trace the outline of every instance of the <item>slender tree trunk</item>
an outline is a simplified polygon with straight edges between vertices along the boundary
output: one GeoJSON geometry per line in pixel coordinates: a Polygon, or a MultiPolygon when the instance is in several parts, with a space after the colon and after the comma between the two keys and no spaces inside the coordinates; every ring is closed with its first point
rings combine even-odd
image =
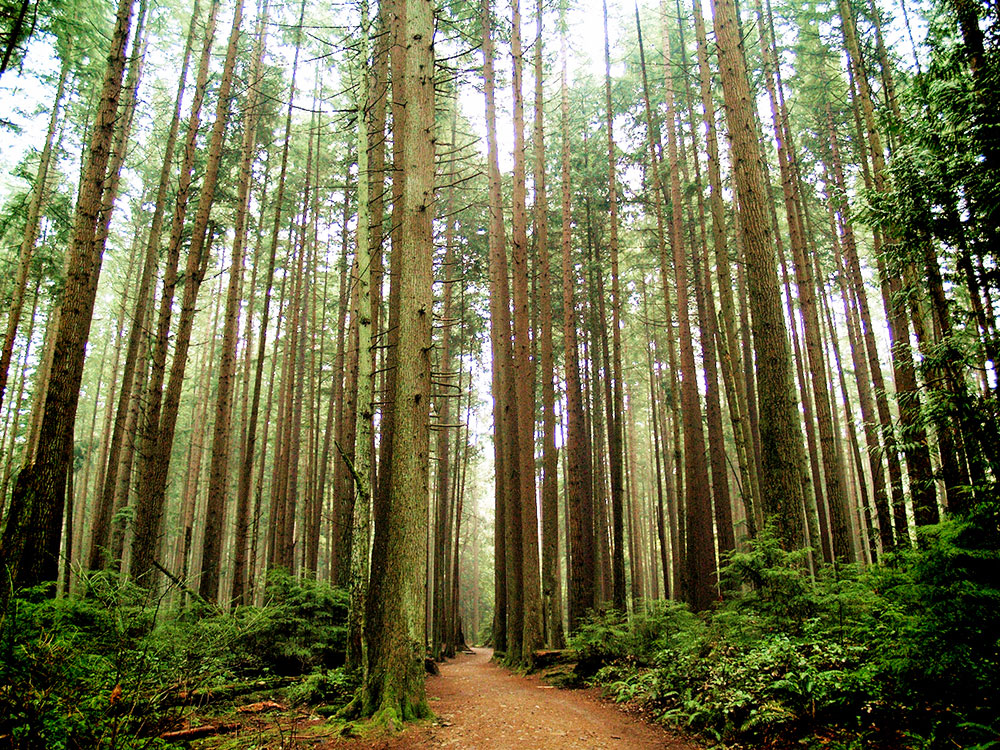
{"type": "MultiPolygon", "coordinates": [[[[826,366],[820,334],[820,323],[811,266],[807,259],[805,228],[802,220],[795,169],[796,159],[783,98],[778,97],[775,87],[781,85],[776,59],[771,18],[765,16],[760,0],[755,0],[761,47],[765,69],[765,85],[768,92],[775,135],[795,274],[813,399],[816,415],[824,483],[824,494],[828,505],[833,544],[832,555],[842,562],[851,562],[855,558],[844,479],[844,469],[838,452],[832,427],[831,387],[826,378],[826,366]]],[[[828,559],[827,543],[824,536],[823,548],[828,559]]],[[[817,505],[822,505],[821,496],[817,490],[817,505]]]]}
{"type": "Polygon", "coordinates": [[[776,208],[771,204],[772,228],[781,271],[786,315],[791,324],[790,330],[795,374],[799,393],[808,459],[809,473],[803,479],[803,491],[804,505],[801,510],[804,515],[809,546],[821,552],[823,561],[833,560],[829,523],[826,511],[825,493],[822,478],[819,447],[817,441],[812,394],[807,385],[804,368],[805,358],[802,352],[801,335],[793,305],[793,296],[782,236],[779,231],[776,208]]]}
{"type": "Polygon", "coordinates": [[[40,218],[46,202],[50,167],[55,133],[66,82],[73,57],[68,53],[61,64],[56,93],[47,128],[45,142],[39,158],[39,164],[29,201],[24,231],[21,242],[18,269],[7,314],[7,327],[0,358],[0,406],[2,406],[7,384],[9,369],[24,303],[24,295],[29,283],[29,276],[40,224],[40,218]]]}
{"type": "Polygon", "coordinates": [[[539,271],[540,375],[541,379],[543,439],[541,510],[542,514],[542,590],[545,630],[548,647],[561,649],[564,640],[563,633],[558,534],[558,455],[555,436],[556,429],[555,406],[552,302],[551,297],[553,282],[550,265],[549,231],[545,155],[543,37],[543,1],[538,0],[536,6],[536,31],[534,45],[535,106],[534,111],[534,227],[539,271]]]}
{"type": "MultiPolygon", "coordinates": [[[[356,281],[359,267],[357,253],[355,253],[349,293],[349,306],[350,316],[345,345],[345,380],[342,400],[343,404],[339,434],[342,447],[348,457],[353,461],[355,451],[359,352],[358,345],[358,299],[359,289],[356,281]]],[[[342,552],[339,556],[340,570],[336,572],[338,585],[348,586],[353,510],[356,497],[349,470],[345,460],[337,462],[339,478],[335,487],[339,485],[341,539],[338,546],[342,552]]],[[[345,210],[345,228],[348,214],[345,210]]]]}
{"type": "Polygon", "coordinates": [[[660,460],[663,455],[662,434],[660,427],[660,400],[657,394],[658,384],[654,362],[655,341],[649,329],[648,295],[644,276],[642,282],[642,296],[644,325],[649,343],[647,350],[647,359],[649,375],[651,421],[652,425],[652,447],[654,458],[656,477],[656,526],[660,552],[660,559],[664,598],[670,598],[671,582],[668,543],[668,528],[665,521],[664,506],[664,461],[660,460]]]}
{"type": "MultiPolygon", "coordinates": [[[[913,358],[908,342],[909,330],[904,301],[900,298],[901,280],[889,276],[883,265],[879,268],[884,305],[889,326],[892,362],[899,413],[900,428],[914,508],[931,508],[936,501],[927,437],[919,416],[920,404],[913,358]]],[[[841,25],[857,95],[854,101],[864,119],[867,141],[858,144],[864,162],[871,160],[871,181],[877,191],[884,189],[885,169],[883,149],[876,121],[870,88],[857,37],[857,31],[853,12],[845,1],[839,0],[838,5],[841,17],[841,25]]],[[[897,544],[908,544],[908,533],[901,505],[897,515],[897,544]]],[[[875,250],[878,263],[883,264],[881,257],[882,238],[877,233],[875,250]]]]}
{"type": "MultiPolygon", "coordinates": [[[[688,259],[681,234],[683,225],[678,142],[672,74],[667,66],[665,91],[667,109],[671,114],[667,127],[669,183],[670,187],[669,203],[671,207],[670,236],[673,253],[673,272],[676,289],[681,382],[681,406],[683,426],[686,485],[686,544],[687,600],[696,611],[707,609],[716,598],[714,575],[715,567],[711,501],[706,451],[689,308],[690,283],[688,273],[688,259]]],[[[670,61],[670,42],[666,22],[666,3],[661,1],[665,60],[670,61]]],[[[665,272],[668,265],[667,258],[661,258],[661,265],[665,272]]]]}
{"type": "MultiPolygon", "coordinates": [[[[230,92],[242,18],[243,0],[237,0],[218,97],[214,122],[197,211],[194,219],[185,276],[185,285],[180,317],[175,339],[175,350],[160,423],[154,461],[145,484],[155,506],[150,525],[141,531],[159,536],[159,522],[164,503],[168,470],[193,323],[198,291],[206,267],[215,233],[210,224],[210,215],[222,154],[223,139],[228,118],[230,92]]],[[[210,602],[218,598],[218,577],[221,558],[222,515],[224,508],[209,504],[206,510],[205,537],[199,593],[210,602]]]]}
{"type": "MultiPolygon", "coordinates": [[[[79,539],[74,542],[74,548],[79,559],[71,562],[78,562],[89,556],[85,552],[82,532],[84,512],[90,511],[92,517],[97,515],[101,502],[100,492],[105,482],[105,470],[107,466],[113,423],[115,419],[114,408],[115,402],[113,396],[119,375],[129,295],[127,292],[122,294],[114,336],[116,347],[111,367],[112,379],[105,405],[101,434],[99,455],[95,461],[97,472],[94,497],[91,503],[87,503],[88,493],[86,488],[80,494],[82,508],[76,528],[79,539]]],[[[142,229],[137,225],[135,241],[129,256],[126,289],[131,289],[135,262],[137,259],[136,246],[142,243],[142,229]]],[[[90,517],[88,525],[93,525],[94,518],[90,517]]],[[[96,399],[93,417],[96,420],[96,399]]],[[[88,481],[91,468],[88,464],[88,481]]],[[[141,216],[138,221],[142,221],[147,217],[141,216]]],[[[122,416],[124,422],[124,410],[122,416]]]]}
{"type": "MultiPolygon", "coordinates": [[[[243,112],[244,128],[234,230],[234,239],[230,262],[218,375],[207,505],[208,522],[207,533],[220,534],[222,517],[229,488],[230,448],[230,437],[232,433],[232,396],[236,366],[237,331],[247,228],[247,217],[252,169],[255,153],[258,114],[257,102],[259,90],[257,84],[264,52],[267,6],[266,0],[258,21],[254,55],[250,75],[251,84],[243,112]]],[[[203,569],[203,574],[215,579],[211,592],[213,601],[218,596],[219,552],[213,558],[203,560],[203,566],[211,566],[210,570],[203,569]]],[[[237,524],[245,528],[245,513],[237,524]]]]}
{"type": "MultiPolygon", "coordinates": [[[[12,56],[19,43],[27,41],[26,39],[22,39],[22,31],[29,7],[31,6],[30,0],[21,0],[20,6],[11,28],[6,36],[4,51],[0,65],[0,77],[7,70],[12,56]]],[[[30,36],[30,29],[27,36],[30,36]]]]}
{"type": "Polygon", "coordinates": [[[589,194],[584,198],[585,204],[587,241],[586,249],[589,302],[588,329],[590,345],[584,347],[584,362],[590,362],[589,395],[586,399],[591,417],[591,434],[595,548],[595,564],[597,579],[596,597],[598,605],[610,601],[613,593],[613,583],[611,554],[610,521],[608,508],[609,490],[606,442],[612,398],[610,377],[601,377],[611,373],[603,272],[597,263],[596,252],[597,241],[590,198],[589,194]]]}
{"type": "Polygon", "coordinates": [[[519,656],[521,640],[520,557],[519,547],[520,529],[519,497],[520,485],[517,472],[515,404],[512,398],[510,305],[507,278],[506,245],[498,155],[495,104],[494,51],[492,33],[493,22],[491,4],[484,0],[482,8],[483,43],[489,183],[489,210],[490,214],[489,249],[491,344],[493,353],[493,374],[495,449],[497,538],[497,571],[503,570],[503,580],[498,583],[495,634],[497,649],[502,653],[519,656]]]}
{"type": "Polygon", "coordinates": [[[300,6],[300,22],[297,28],[295,50],[289,88],[277,192],[274,199],[275,213],[272,224],[268,269],[266,273],[263,311],[261,315],[260,336],[245,444],[241,448],[240,468],[237,489],[237,519],[232,592],[231,597],[235,604],[245,604],[248,584],[247,570],[255,564],[253,558],[247,561],[245,536],[246,518],[249,507],[253,465],[255,458],[260,403],[271,297],[287,176],[288,155],[290,144],[291,119],[295,97],[295,83],[298,64],[304,0],[300,6]]]}
{"type": "Polygon", "coordinates": [[[529,278],[526,225],[524,114],[522,82],[523,56],[521,45],[520,0],[513,0],[512,56],[514,118],[514,143],[512,237],[512,252],[513,330],[514,334],[513,365],[516,382],[518,449],[517,459],[519,464],[522,571],[521,584],[523,606],[521,652],[518,661],[529,666],[533,664],[534,652],[541,644],[541,616],[537,511],[535,484],[534,427],[534,371],[530,355],[529,278]]]}
{"type": "Polygon", "coordinates": [[[572,218],[570,166],[569,111],[566,35],[564,30],[561,35],[561,203],[562,221],[561,234],[563,325],[567,403],[567,485],[566,504],[569,530],[568,559],[568,627],[571,632],[577,628],[582,618],[594,604],[594,549],[593,510],[591,502],[591,476],[589,458],[590,449],[586,426],[581,388],[575,293],[576,284],[572,253],[572,218]]]}
{"type": "MultiPolygon", "coordinates": [[[[347,185],[349,181],[345,172],[345,187],[342,219],[340,271],[337,335],[331,408],[335,420],[332,433],[340,442],[343,438],[345,406],[347,349],[351,344],[349,337],[351,286],[348,221],[350,212],[347,185]]],[[[345,495],[348,489],[345,485],[342,467],[345,462],[334,457],[335,466],[332,487],[332,504],[333,532],[331,559],[331,581],[336,581],[343,568],[342,560],[349,551],[342,549],[343,531],[341,524],[344,518],[345,495]]],[[[327,466],[324,460],[324,480],[327,466]]]]}
{"type": "Polygon", "coordinates": [[[834,245],[837,267],[844,270],[838,275],[846,315],[848,319],[849,331],[853,331],[852,353],[871,469],[873,492],[879,524],[879,533],[883,551],[891,551],[895,545],[885,481],[885,470],[888,465],[893,492],[901,491],[899,485],[901,473],[882,375],[874,340],[870,311],[857,258],[853,227],[843,205],[845,187],[843,170],[840,162],[838,140],[833,121],[832,113],[828,107],[826,114],[831,148],[831,169],[840,204],[838,211],[839,242],[834,245]],[[880,446],[878,430],[879,423],[882,427],[883,442],[880,446]],[[872,360],[867,357],[865,352],[876,355],[872,360]],[[843,260],[837,254],[842,248],[843,260]]]}
{"type": "MultiPolygon", "coordinates": [[[[690,222],[690,240],[692,248],[692,267],[699,324],[703,366],[706,384],[705,396],[712,492],[717,545],[720,558],[736,549],[731,494],[730,495],[721,402],[719,391],[718,342],[722,340],[714,310],[716,306],[712,288],[707,238],[706,215],[700,163],[697,146],[697,118],[695,114],[689,85],[684,82],[684,108],[689,112],[689,126],[691,133],[691,160],[694,164],[699,234],[696,242],[694,235],[693,222],[690,222]]],[[[682,23],[678,28],[682,66],[685,71],[689,68],[682,23]]],[[[682,160],[684,182],[689,183],[687,160],[682,160]]],[[[680,0],[676,0],[677,16],[681,18],[680,0]]],[[[684,133],[680,123],[678,122],[678,133],[684,133]]]]}
{"type": "MultiPolygon", "coordinates": [[[[178,187],[174,199],[174,207],[157,319],[156,335],[152,351],[149,380],[147,384],[142,424],[140,429],[141,459],[138,471],[143,486],[152,487],[151,479],[157,468],[153,465],[160,459],[157,450],[169,340],[169,332],[178,277],[180,251],[192,181],[201,111],[207,87],[209,65],[220,1],[213,0],[209,10],[186,134],[178,187]]],[[[158,538],[159,518],[162,508],[158,506],[159,500],[152,491],[142,493],[138,498],[135,519],[136,536],[132,546],[131,575],[135,578],[144,578],[150,574],[158,538]]]]}
{"type": "MultiPolygon", "coordinates": [[[[672,307],[670,300],[667,266],[666,233],[663,206],[667,194],[662,183],[662,176],[660,167],[662,151],[658,120],[653,116],[651,104],[640,20],[636,14],[640,59],[640,66],[643,82],[643,94],[650,165],[645,173],[652,176],[656,230],[657,256],[660,262],[660,271],[665,303],[665,319],[667,327],[671,325],[672,307]]],[[[672,598],[680,598],[681,582],[682,544],[677,521],[679,500],[683,493],[683,476],[679,468],[681,464],[681,444],[676,432],[680,424],[678,399],[672,396],[669,400],[675,432],[673,443],[673,467],[665,453],[663,457],[668,511],[671,533],[671,554],[670,581],[667,587],[672,598]]],[[[671,394],[676,391],[678,367],[676,353],[671,335],[667,345],[671,394]]],[[[665,410],[662,421],[663,446],[668,445],[665,410]]]]}
{"type": "Polygon", "coordinates": [[[24,338],[25,342],[19,370],[18,382],[15,391],[17,395],[13,409],[8,408],[8,416],[4,428],[3,443],[1,453],[5,458],[2,467],[2,479],[0,479],[0,518],[6,517],[9,482],[15,465],[14,440],[14,433],[16,432],[24,396],[27,364],[32,354],[31,342],[33,337],[40,298],[41,279],[37,279],[32,299],[32,307],[28,321],[28,329],[24,338]]]}
{"type": "MultiPolygon", "coordinates": [[[[358,278],[358,403],[355,453],[353,474],[357,492],[352,521],[350,577],[351,604],[348,617],[348,665],[364,670],[368,669],[364,617],[367,602],[371,527],[371,481],[373,460],[372,443],[374,403],[374,365],[372,305],[372,290],[374,270],[372,264],[373,247],[381,242],[381,238],[370,234],[372,177],[369,172],[370,130],[373,125],[373,105],[369,83],[369,25],[367,0],[361,0],[361,36],[358,103],[359,115],[357,122],[358,184],[358,213],[357,228],[358,278]]],[[[363,680],[367,680],[367,673],[362,672],[363,680]]]]}
{"type": "Polygon", "coordinates": [[[616,157],[613,127],[614,113],[612,105],[607,2],[602,0],[604,28],[605,102],[608,149],[609,248],[611,269],[612,347],[611,398],[609,402],[608,441],[612,521],[612,570],[613,586],[612,601],[615,608],[624,612],[626,606],[624,555],[623,461],[624,457],[623,443],[624,405],[622,376],[621,295],[619,271],[618,207],[616,176],[616,157]]]}
{"type": "MultiPolygon", "coordinates": [[[[454,186],[449,186],[445,208],[445,254],[441,271],[444,278],[440,322],[440,352],[434,384],[439,395],[436,400],[437,414],[436,434],[435,515],[432,582],[433,607],[431,648],[433,657],[440,660],[449,650],[454,651],[454,645],[449,639],[447,623],[450,609],[450,560],[452,521],[452,502],[450,438],[452,433],[451,400],[455,396],[452,369],[453,288],[461,266],[455,259],[454,186]]],[[[450,146],[455,147],[457,108],[452,109],[450,146]]]]}
{"type": "MultiPolygon", "coordinates": [[[[213,334],[209,338],[208,352],[202,351],[195,361],[196,369],[201,375],[195,385],[195,394],[191,411],[191,423],[194,427],[188,452],[188,458],[180,500],[179,515],[181,520],[180,543],[176,545],[179,562],[175,569],[182,581],[187,581],[191,571],[196,567],[199,546],[195,544],[196,533],[204,532],[202,525],[196,523],[204,469],[205,448],[209,443],[209,433],[212,426],[209,407],[212,377],[215,367],[215,355],[218,337],[213,334]]],[[[220,274],[218,293],[213,295],[215,300],[210,321],[211,331],[217,331],[222,299],[221,288],[222,278],[220,274]]],[[[189,595],[182,591],[182,602],[186,601],[189,595]]]]}

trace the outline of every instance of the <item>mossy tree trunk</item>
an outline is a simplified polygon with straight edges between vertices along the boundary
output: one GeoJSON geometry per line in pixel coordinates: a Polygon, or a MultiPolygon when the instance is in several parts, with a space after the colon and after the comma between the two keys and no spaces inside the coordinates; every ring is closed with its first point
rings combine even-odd
{"type": "Polygon", "coordinates": [[[760,154],[757,126],[735,3],[731,0],[714,0],[713,11],[727,124],[732,144],[732,156],[753,329],[753,348],[756,358],[761,453],[760,490],[764,516],[774,519],[781,542],[788,548],[800,548],[805,542],[802,519],[804,454],[802,446],[802,429],[793,389],[792,365],[787,328],[782,315],[776,256],[766,212],[769,200],[763,162],[760,154]]]}
{"type": "Polygon", "coordinates": [[[425,550],[429,480],[429,426],[431,350],[434,165],[435,161],[433,15],[433,0],[399,0],[394,7],[399,38],[391,53],[402,56],[401,77],[394,80],[393,98],[406,102],[405,113],[394,119],[395,137],[401,141],[401,163],[396,165],[403,178],[400,212],[400,246],[393,251],[398,255],[399,273],[392,281],[399,289],[397,362],[407,363],[390,374],[394,381],[392,447],[385,524],[376,525],[371,583],[378,583],[368,626],[368,671],[364,688],[364,711],[389,724],[429,715],[424,688],[426,563],[425,550]]]}

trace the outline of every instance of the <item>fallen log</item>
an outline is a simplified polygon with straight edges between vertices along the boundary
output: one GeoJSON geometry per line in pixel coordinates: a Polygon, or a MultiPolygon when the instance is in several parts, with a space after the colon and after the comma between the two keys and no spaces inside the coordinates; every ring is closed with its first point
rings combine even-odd
{"type": "Polygon", "coordinates": [[[238,723],[227,723],[223,724],[214,724],[200,725],[183,729],[165,732],[159,735],[159,738],[170,741],[182,741],[195,739],[227,733],[237,730],[240,726],[238,723]]]}
{"type": "Polygon", "coordinates": [[[299,678],[277,677],[279,678],[261,679],[244,682],[233,683],[211,687],[204,687],[187,690],[180,689],[166,697],[160,705],[164,707],[170,707],[184,705],[194,705],[203,706],[214,701],[225,700],[256,692],[261,692],[276,689],[287,685],[296,682],[299,678]]]}
{"type": "Polygon", "coordinates": [[[534,656],[534,664],[535,668],[542,668],[558,664],[563,664],[572,663],[576,658],[576,654],[568,649],[557,650],[553,649],[551,650],[536,650],[534,656]]]}
{"type": "Polygon", "coordinates": [[[262,701],[259,702],[239,707],[236,709],[238,713],[261,713],[273,710],[285,710],[286,707],[274,701],[262,701]]]}

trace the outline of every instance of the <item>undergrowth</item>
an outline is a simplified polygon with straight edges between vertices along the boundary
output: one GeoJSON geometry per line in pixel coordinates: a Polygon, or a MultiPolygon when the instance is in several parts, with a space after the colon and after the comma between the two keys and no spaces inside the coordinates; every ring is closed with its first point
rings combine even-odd
{"type": "Polygon", "coordinates": [[[264,607],[241,607],[225,613],[197,605],[178,611],[167,611],[161,600],[116,575],[104,573],[87,576],[81,594],[57,599],[47,598],[47,586],[19,593],[0,616],[0,748],[62,750],[156,748],[177,747],[157,737],[178,724],[183,712],[221,696],[245,694],[245,686],[288,686],[283,700],[294,705],[340,702],[352,691],[352,679],[342,668],[346,638],[347,593],[313,581],[297,581],[280,572],[269,577],[264,607]]]}
{"type": "Polygon", "coordinates": [[[596,612],[570,639],[580,659],[578,670],[619,700],[640,702],[662,722],[691,731],[729,747],[861,749],[1000,748],[1000,721],[996,720],[1000,688],[1000,584],[996,519],[982,515],[921,530],[921,550],[899,553],[875,567],[827,566],[811,577],[801,552],[785,552],[768,531],[729,558],[720,578],[725,599],[714,611],[695,616],[680,604],[648,601],[630,619],[615,611],[596,612]]]}

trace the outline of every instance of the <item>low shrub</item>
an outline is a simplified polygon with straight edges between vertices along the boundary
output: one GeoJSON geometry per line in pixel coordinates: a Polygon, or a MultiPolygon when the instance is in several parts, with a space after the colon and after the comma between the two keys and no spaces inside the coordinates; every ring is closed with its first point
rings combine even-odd
{"type": "Polygon", "coordinates": [[[358,685],[357,675],[350,672],[342,667],[331,670],[317,670],[306,676],[304,680],[286,689],[285,694],[286,698],[290,704],[295,706],[310,705],[345,705],[353,698],[358,685]]]}
{"type": "Polygon", "coordinates": [[[296,701],[330,703],[348,698],[350,684],[342,669],[346,639],[347,593],[315,581],[297,581],[284,573],[274,573],[269,580],[266,605],[224,612],[199,606],[165,617],[158,599],[117,576],[101,573],[84,580],[84,595],[50,599],[47,586],[22,593],[11,601],[0,622],[0,747],[70,750],[90,748],[170,748],[156,737],[176,721],[185,701],[227,684],[273,675],[290,676],[313,673],[297,687],[296,701]]]}
{"type": "Polygon", "coordinates": [[[161,705],[169,679],[149,638],[156,608],[147,604],[145,593],[109,575],[92,580],[88,598],[48,599],[43,586],[11,600],[0,624],[0,747],[55,749],[167,747],[154,736],[171,717],[161,705]]]}
{"type": "Polygon", "coordinates": [[[971,519],[922,530],[921,548],[863,571],[853,566],[826,566],[810,577],[803,553],[786,553],[768,532],[731,557],[722,572],[723,604],[698,618],[675,603],[640,610],[630,622],[618,613],[597,613],[570,638],[581,659],[590,663],[592,679],[620,700],[638,700],[663,721],[723,742],[765,747],[893,748],[1000,747],[995,718],[1000,690],[1000,594],[996,549],[987,524],[971,519]]]}

